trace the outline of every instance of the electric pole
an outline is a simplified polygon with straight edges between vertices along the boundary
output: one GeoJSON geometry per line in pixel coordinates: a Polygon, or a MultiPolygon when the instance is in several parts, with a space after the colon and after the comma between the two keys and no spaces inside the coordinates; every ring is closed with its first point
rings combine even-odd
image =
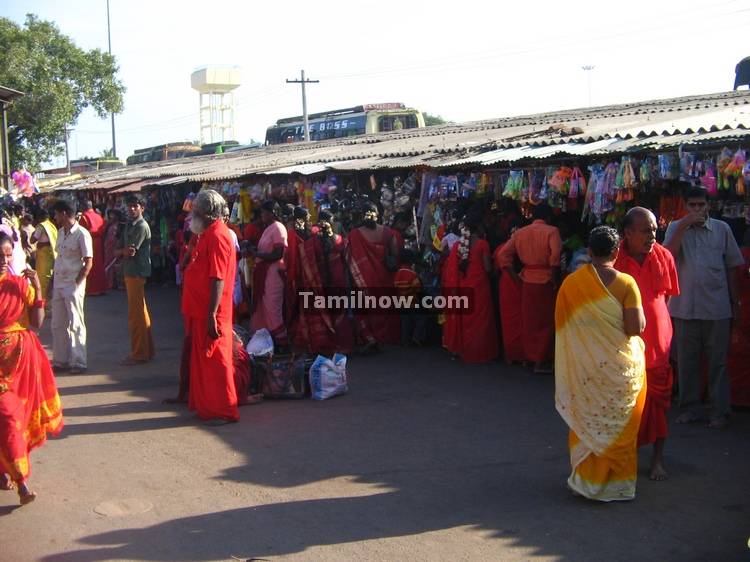
{"type": "Polygon", "coordinates": [[[69,152],[69,134],[72,130],[67,128],[67,125],[64,130],[65,138],[65,145],[66,163],[67,175],[69,176],[71,173],[70,159],[69,152]]]}
{"type": "Polygon", "coordinates": [[[297,80],[291,80],[287,79],[285,83],[301,84],[302,92],[303,117],[304,135],[304,141],[310,141],[308,117],[305,85],[308,83],[319,83],[319,80],[313,80],[305,79],[305,75],[304,70],[301,70],[301,79],[297,80]]]}
{"type": "Polygon", "coordinates": [[[591,73],[595,67],[594,65],[585,65],[580,68],[585,71],[587,75],[588,87],[588,105],[590,108],[592,104],[591,89],[591,73]]]}
{"type": "MultiPolygon", "coordinates": [[[[112,157],[115,158],[117,157],[116,152],[115,122],[115,118],[114,113],[111,113],[111,119],[112,141],[112,157]]],[[[108,52],[111,57],[111,53],[112,55],[111,45],[110,18],[109,0],[106,1],[107,8],[107,20],[108,42],[108,52]]]]}

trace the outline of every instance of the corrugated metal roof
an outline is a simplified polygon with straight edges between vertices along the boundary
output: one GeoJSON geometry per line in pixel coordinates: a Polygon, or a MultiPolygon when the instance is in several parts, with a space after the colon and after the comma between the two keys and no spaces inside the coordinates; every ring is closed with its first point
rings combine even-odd
{"type": "Polygon", "coordinates": [[[532,158],[538,159],[567,154],[576,156],[613,153],[750,138],[750,91],[738,91],[599,107],[578,109],[416,129],[316,142],[279,145],[241,151],[138,165],[94,174],[97,181],[153,179],[154,183],[170,177],[180,177],[180,182],[228,180],[252,174],[317,173],[326,170],[359,170],[423,166],[437,167],[469,164],[486,165],[532,158]]]}

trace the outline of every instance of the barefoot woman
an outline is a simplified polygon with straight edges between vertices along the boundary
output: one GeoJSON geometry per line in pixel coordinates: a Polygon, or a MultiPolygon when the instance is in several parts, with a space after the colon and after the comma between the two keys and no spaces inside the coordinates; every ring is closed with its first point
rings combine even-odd
{"type": "Polygon", "coordinates": [[[646,396],[644,343],[639,336],[644,331],[645,323],[638,286],[632,276],[616,271],[613,266],[618,254],[619,238],[616,231],[608,227],[596,227],[589,236],[589,251],[592,262],[566,278],[558,295],[555,314],[556,334],[555,369],[557,411],[570,427],[569,447],[572,472],[567,483],[574,493],[598,501],[632,500],[635,496],[637,469],[637,438],[646,396]]]}
{"type": "Polygon", "coordinates": [[[63,428],[62,409],[50,363],[35,333],[29,330],[29,326],[40,328],[44,318],[44,301],[40,298],[41,292],[39,277],[35,271],[27,268],[20,276],[10,268],[13,251],[13,240],[0,233],[0,488],[8,490],[17,488],[22,506],[36,499],[28,484],[30,466],[29,455],[31,450],[42,445],[46,441],[47,433],[56,434],[63,428]]]}

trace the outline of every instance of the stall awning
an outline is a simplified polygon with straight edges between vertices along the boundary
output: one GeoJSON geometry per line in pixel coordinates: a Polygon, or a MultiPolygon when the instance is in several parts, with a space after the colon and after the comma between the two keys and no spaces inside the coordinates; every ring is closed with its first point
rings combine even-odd
{"type": "Polygon", "coordinates": [[[140,180],[142,181],[137,181],[112,190],[109,192],[113,194],[126,193],[132,193],[139,192],[143,188],[154,183],[153,180],[140,180]]]}
{"type": "Polygon", "coordinates": [[[324,172],[328,169],[327,165],[316,163],[312,164],[302,164],[264,171],[258,173],[265,175],[286,175],[291,174],[312,175],[324,172]]]}

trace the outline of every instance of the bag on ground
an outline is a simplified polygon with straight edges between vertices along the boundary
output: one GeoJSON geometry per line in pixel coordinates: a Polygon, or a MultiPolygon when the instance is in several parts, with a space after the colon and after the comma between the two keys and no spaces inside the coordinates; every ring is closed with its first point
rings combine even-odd
{"type": "Polygon", "coordinates": [[[304,356],[300,358],[288,357],[273,357],[269,356],[253,358],[252,366],[253,380],[257,379],[260,385],[259,389],[264,398],[279,399],[285,398],[290,399],[299,399],[309,395],[309,386],[307,382],[307,373],[312,361],[304,356]]]}
{"type": "Polygon", "coordinates": [[[274,350],[274,345],[272,337],[270,333],[267,329],[263,328],[255,332],[247,345],[246,349],[249,355],[257,357],[269,355],[272,355],[274,350]]]}
{"type": "Polygon", "coordinates": [[[320,400],[324,400],[340,394],[344,394],[348,392],[348,387],[346,365],[347,359],[345,355],[339,354],[335,354],[332,360],[320,355],[316,358],[309,370],[310,386],[313,399],[320,400]]]}

